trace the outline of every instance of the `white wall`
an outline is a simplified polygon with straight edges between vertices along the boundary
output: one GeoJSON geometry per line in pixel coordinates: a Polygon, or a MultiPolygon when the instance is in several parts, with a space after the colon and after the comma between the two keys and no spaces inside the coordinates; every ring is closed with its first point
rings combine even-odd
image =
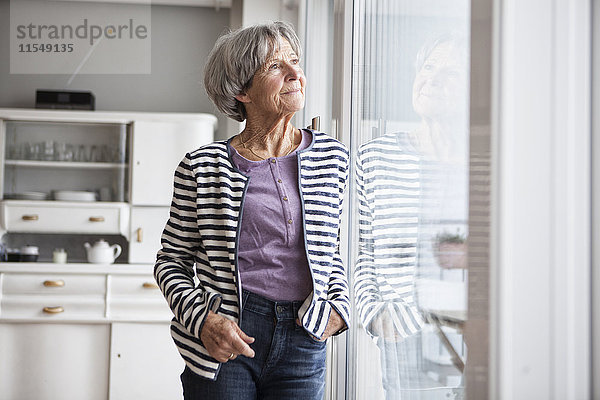
{"type": "MultiPolygon", "coordinates": [[[[152,56],[151,75],[79,75],[67,86],[70,75],[22,75],[9,73],[9,57],[0,57],[0,107],[31,108],[35,106],[35,89],[91,90],[96,96],[96,110],[125,111],[192,112],[203,112],[219,115],[206,95],[202,81],[202,73],[206,56],[211,49],[217,37],[229,27],[230,8],[216,9],[205,7],[152,6],[151,12],[152,46],[152,56]]],[[[9,0],[0,0],[0,54],[9,55],[9,0]]],[[[219,116],[219,127],[224,127],[226,118],[219,116]]]]}

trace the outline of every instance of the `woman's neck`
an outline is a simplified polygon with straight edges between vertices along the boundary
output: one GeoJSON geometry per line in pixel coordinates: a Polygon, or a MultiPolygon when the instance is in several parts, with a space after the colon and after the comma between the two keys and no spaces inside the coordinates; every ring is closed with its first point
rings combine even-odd
{"type": "Polygon", "coordinates": [[[291,117],[270,121],[263,120],[259,121],[248,118],[245,128],[231,143],[241,155],[250,160],[257,160],[266,159],[272,157],[282,157],[291,153],[299,144],[298,140],[301,136],[296,128],[290,123],[291,117]]]}
{"type": "Polygon", "coordinates": [[[455,161],[459,162],[464,160],[465,155],[464,151],[467,139],[466,134],[466,126],[461,126],[461,124],[454,124],[440,123],[439,121],[422,119],[422,124],[412,133],[420,152],[432,158],[442,161],[450,162],[455,161]]]}

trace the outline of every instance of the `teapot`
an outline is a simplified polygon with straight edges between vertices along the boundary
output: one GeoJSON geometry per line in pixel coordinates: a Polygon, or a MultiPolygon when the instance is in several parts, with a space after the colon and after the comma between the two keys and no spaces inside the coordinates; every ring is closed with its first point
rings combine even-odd
{"type": "Polygon", "coordinates": [[[93,246],[86,242],[84,245],[85,249],[86,249],[88,262],[98,264],[112,264],[121,253],[122,249],[120,245],[116,244],[111,246],[104,240],[100,239],[99,241],[95,242],[93,246]]]}

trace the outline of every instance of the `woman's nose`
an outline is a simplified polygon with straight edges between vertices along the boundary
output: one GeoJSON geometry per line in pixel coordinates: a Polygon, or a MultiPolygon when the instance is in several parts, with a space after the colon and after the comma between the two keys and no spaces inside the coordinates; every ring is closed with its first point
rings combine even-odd
{"type": "Polygon", "coordinates": [[[298,80],[303,73],[302,70],[298,65],[286,64],[287,69],[286,74],[287,72],[287,79],[290,80],[298,80]]]}
{"type": "Polygon", "coordinates": [[[437,73],[432,74],[427,81],[429,85],[436,87],[442,85],[443,78],[438,71],[437,73]]]}

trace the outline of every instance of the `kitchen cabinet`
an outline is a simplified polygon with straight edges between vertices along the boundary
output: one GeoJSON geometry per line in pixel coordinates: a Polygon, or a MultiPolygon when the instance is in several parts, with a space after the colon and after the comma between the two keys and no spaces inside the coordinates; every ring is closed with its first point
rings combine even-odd
{"type": "Polygon", "coordinates": [[[45,399],[178,399],[182,398],[179,376],[185,366],[170,337],[170,321],[172,314],[154,280],[152,273],[153,264],[127,265],[58,264],[44,263],[0,263],[0,388],[0,400],[45,399]]]}
{"type": "Polygon", "coordinates": [[[22,400],[26,399],[47,400],[88,400],[104,400],[108,399],[109,345],[110,330],[108,325],[90,324],[47,323],[41,322],[5,323],[0,320],[0,351],[2,355],[0,363],[0,400],[22,400]]]}
{"type": "Polygon", "coordinates": [[[45,399],[180,399],[182,395],[179,376],[184,366],[170,336],[169,329],[172,313],[155,282],[152,272],[161,234],[169,214],[174,170],[185,154],[213,140],[217,117],[205,114],[130,113],[0,109],[0,232],[3,244],[20,239],[40,247],[40,257],[53,253],[49,243],[77,246],[66,250],[70,257],[83,250],[82,242],[103,238],[125,244],[121,264],[0,262],[0,400],[45,399]]]}
{"type": "MultiPolygon", "coordinates": [[[[120,235],[129,243],[119,262],[138,263],[153,263],[160,244],[160,236],[167,218],[172,195],[173,173],[184,154],[212,141],[217,121],[215,116],[207,114],[137,113],[0,109],[0,195],[0,233],[82,235],[120,235]]],[[[52,248],[40,249],[40,255],[52,253],[52,248]]]]}
{"type": "MultiPolygon", "coordinates": [[[[0,138],[2,213],[1,228],[4,232],[96,234],[120,234],[130,240],[133,231],[130,218],[137,214],[130,212],[132,207],[164,207],[163,213],[170,206],[174,170],[186,153],[212,141],[217,121],[216,117],[208,114],[132,113],[38,110],[0,109],[0,138]]],[[[152,224],[164,224],[165,220],[161,217],[144,224],[151,240],[152,224]]],[[[133,251],[147,250],[138,245],[133,251]]],[[[141,262],[149,261],[146,255],[141,262]]],[[[148,251],[155,249],[148,244],[148,251]]],[[[137,255],[131,260],[139,260],[137,255]]]]}
{"type": "Polygon", "coordinates": [[[177,351],[173,342],[159,339],[169,335],[169,327],[163,324],[135,323],[113,323],[111,335],[110,400],[127,400],[134,399],[155,400],[176,399],[182,397],[182,389],[179,377],[184,368],[184,363],[177,351]]]}

